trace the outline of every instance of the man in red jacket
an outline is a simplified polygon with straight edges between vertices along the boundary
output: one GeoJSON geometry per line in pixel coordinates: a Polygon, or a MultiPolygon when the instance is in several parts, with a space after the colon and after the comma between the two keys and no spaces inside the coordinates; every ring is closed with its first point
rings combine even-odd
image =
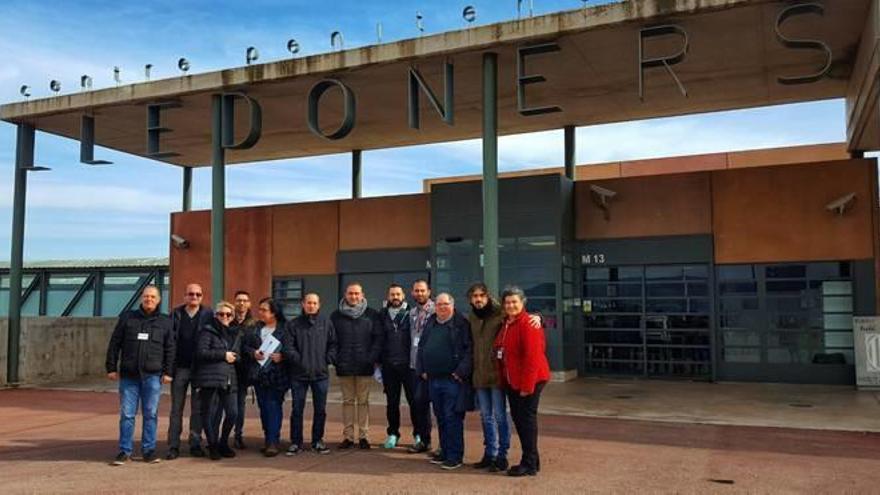
{"type": "Polygon", "coordinates": [[[546,344],[543,328],[531,319],[528,313],[524,310],[526,300],[524,292],[519,287],[509,287],[502,293],[502,303],[505,314],[505,321],[495,340],[495,356],[499,366],[499,382],[506,392],[510,406],[510,412],[518,434],[522,448],[522,459],[520,464],[511,467],[507,472],[510,476],[536,475],[540,468],[540,460],[537,447],[537,412],[541,391],[550,378],[550,369],[546,354],[546,344]]]}

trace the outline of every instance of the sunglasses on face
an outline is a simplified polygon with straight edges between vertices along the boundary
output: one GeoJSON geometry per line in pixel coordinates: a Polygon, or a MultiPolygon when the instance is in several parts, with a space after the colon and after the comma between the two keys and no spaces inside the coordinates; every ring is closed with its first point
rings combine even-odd
{"type": "Polygon", "coordinates": [[[217,313],[216,313],[218,317],[232,317],[233,315],[233,313],[229,312],[219,312],[217,313]]]}
{"type": "Polygon", "coordinates": [[[187,296],[196,297],[202,297],[202,293],[196,292],[189,292],[188,291],[187,296]]]}

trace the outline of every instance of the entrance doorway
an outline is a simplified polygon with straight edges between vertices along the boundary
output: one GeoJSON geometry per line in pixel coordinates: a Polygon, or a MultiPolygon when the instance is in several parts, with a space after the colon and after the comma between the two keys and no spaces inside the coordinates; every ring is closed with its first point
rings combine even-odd
{"type": "Polygon", "coordinates": [[[681,264],[584,267],[583,300],[585,343],[585,374],[608,374],[711,379],[711,321],[710,266],[706,264],[681,264]]]}

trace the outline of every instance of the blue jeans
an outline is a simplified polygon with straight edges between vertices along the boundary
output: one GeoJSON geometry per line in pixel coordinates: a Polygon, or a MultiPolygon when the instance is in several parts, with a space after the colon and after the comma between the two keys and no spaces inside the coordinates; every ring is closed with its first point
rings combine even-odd
{"type": "Polygon", "coordinates": [[[313,418],[311,436],[311,442],[313,446],[318,442],[323,440],[326,420],[326,405],[329,386],[329,379],[325,378],[321,380],[309,381],[292,380],[292,388],[293,402],[291,428],[291,443],[303,447],[303,429],[304,413],[307,391],[311,388],[313,405],[313,418]]]}
{"type": "Polygon", "coordinates": [[[462,385],[451,378],[430,378],[429,383],[429,390],[435,416],[437,420],[440,440],[440,446],[444,460],[454,462],[462,462],[464,449],[464,421],[465,413],[456,411],[459,395],[462,391],[462,385]]]}
{"type": "Polygon", "coordinates": [[[494,388],[476,388],[476,397],[480,411],[484,441],[484,456],[489,458],[506,457],[510,444],[510,429],[507,414],[506,399],[503,389],[494,388]]]}
{"type": "Polygon", "coordinates": [[[142,428],[141,449],[142,453],[154,452],[156,448],[157,420],[158,407],[161,393],[161,380],[159,374],[142,377],[138,379],[121,377],[119,383],[120,409],[119,436],[119,450],[129,455],[133,453],[133,438],[135,430],[135,419],[139,404],[142,410],[142,428]]]}
{"type": "Polygon", "coordinates": [[[257,398],[261,421],[266,445],[276,445],[280,443],[280,434],[283,417],[283,404],[286,391],[259,385],[255,385],[254,387],[257,398]]]}

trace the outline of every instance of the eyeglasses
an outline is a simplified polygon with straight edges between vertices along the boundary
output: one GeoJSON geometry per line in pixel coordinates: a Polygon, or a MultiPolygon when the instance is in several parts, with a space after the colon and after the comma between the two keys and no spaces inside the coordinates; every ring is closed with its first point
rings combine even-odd
{"type": "Polygon", "coordinates": [[[219,312],[217,313],[216,313],[218,317],[232,317],[233,315],[233,313],[229,312],[219,312]]]}
{"type": "Polygon", "coordinates": [[[187,296],[196,297],[202,297],[203,294],[202,293],[194,292],[189,292],[188,291],[187,296]]]}

